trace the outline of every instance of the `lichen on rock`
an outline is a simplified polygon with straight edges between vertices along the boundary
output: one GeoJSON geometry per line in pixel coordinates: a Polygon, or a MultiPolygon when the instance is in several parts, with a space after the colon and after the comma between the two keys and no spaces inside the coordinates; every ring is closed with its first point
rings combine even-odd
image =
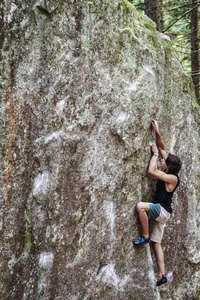
{"type": "Polygon", "coordinates": [[[199,245],[200,210],[199,205],[199,108],[196,103],[191,78],[185,74],[173,51],[169,38],[157,32],[154,23],[147,17],[140,14],[127,0],[86,0],[16,1],[9,0],[0,8],[2,31],[0,35],[1,103],[0,129],[1,141],[1,175],[2,191],[0,201],[1,278],[0,287],[0,299],[81,299],[134,299],[178,299],[198,299],[200,294],[199,271],[200,258],[199,245]],[[146,173],[150,157],[150,143],[156,139],[150,127],[153,118],[158,120],[167,151],[177,154],[184,163],[180,174],[181,184],[173,199],[173,214],[166,228],[163,243],[169,285],[159,290],[155,288],[156,267],[150,246],[134,249],[130,241],[141,232],[135,211],[137,201],[152,201],[155,189],[155,180],[146,173]]]}

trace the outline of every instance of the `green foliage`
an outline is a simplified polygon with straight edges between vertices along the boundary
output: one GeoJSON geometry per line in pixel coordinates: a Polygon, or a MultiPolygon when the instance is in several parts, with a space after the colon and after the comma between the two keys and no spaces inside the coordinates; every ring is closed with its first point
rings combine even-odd
{"type": "MultiPolygon", "coordinates": [[[[189,11],[190,9],[190,0],[163,0],[163,5],[164,27],[164,33],[170,36],[174,49],[184,70],[189,74],[191,74],[190,41],[190,15],[189,11]],[[175,24],[167,30],[166,29],[174,23],[175,24]],[[180,20],[176,22],[178,18],[182,18],[180,20]]],[[[140,12],[144,13],[144,0],[129,0],[140,12]]],[[[198,33],[200,36],[200,29],[198,33]]]]}
{"type": "Polygon", "coordinates": [[[189,11],[190,7],[185,5],[191,1],[172,1],[166,0],[168,1],[164,1],[164,28],[167,28],[178,19],[181,17],[183,17],[171,27],[164,33],[170,36],[174,49],[176,52],[181,64],[185,71],[189,74],[191,73],[190,50],[190,13],[187,13],[189,11]],[[186,12],[187,14],[183,16],[186,12]]]}

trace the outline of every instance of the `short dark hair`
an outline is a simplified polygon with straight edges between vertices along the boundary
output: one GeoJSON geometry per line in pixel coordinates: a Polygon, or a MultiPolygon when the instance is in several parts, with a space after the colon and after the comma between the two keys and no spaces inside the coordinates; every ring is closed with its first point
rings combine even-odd
{"type": "Polygon", "coordinates": [[[179,157],[170,153],[169,153],[166,159],[166,164],[168,168],[168,174],[172,174],[176,175],[180,171],[182,164],[182,163],[179,157]]]}

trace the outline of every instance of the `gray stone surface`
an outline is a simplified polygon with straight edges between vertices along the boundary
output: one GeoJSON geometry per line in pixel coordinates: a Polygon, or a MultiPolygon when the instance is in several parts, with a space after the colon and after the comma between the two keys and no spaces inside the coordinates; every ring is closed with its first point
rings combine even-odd
{"type": "Polygon", "coordinates": [[[195,102],[192,81],[183,71],[173,51],[167,36],[157,33],[153,21],[140,14],[125,0],[87,0],[16,1],[9,0],[1,2],[0,68],[1,106],[0,126],[1,152],[0,247],[0,299],[44,300],[135,299],[200,299],[200,267],[199,146],[199,109],[195,102]],[[140,230],[134,207],[138,201],[151,201],[155,190],[155,180],[146,173],[150,155],[150,144],[155,138],[150,128],[152,118],[157,118],[167,150],[180,156],[184,164],[180,175],[181,184],[173,199],[173,214],[166,228],[163,243],[169,284],[158,290],[155,286],[157,271],[152,251],[148,245],[135,250],[131,244],[132,239],[138,235],[140,230]]]}

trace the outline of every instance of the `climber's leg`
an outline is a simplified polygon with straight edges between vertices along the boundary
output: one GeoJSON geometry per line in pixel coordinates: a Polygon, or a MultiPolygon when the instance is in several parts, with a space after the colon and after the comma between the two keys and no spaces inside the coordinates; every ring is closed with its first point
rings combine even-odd
{"type": "Polygon", "coordinates": [[[140,222],[142,226],[142,233],[143,231],[141,238],[138,239],[133,241],[133,244],[136,245],[141,245],[141,244],[149,242],[149,228],[148,217],[147,213],[149,212],[149,203],[143,202],[139,202],[136,207],[137,211],[140,221],[140,222]]]}
{"type": "Polygon", "coordinates": [[[156,242],[152,242],[154,251],[155,252],[156,260],[158,267],[159,270],[158,275],[158,279],[157,284],[158,286],[162,284],[167,282],[167,279],[164,274],[165,274],[164,263],[164,256],[163,251],[161,247],[161,244],[156,242]]]}

